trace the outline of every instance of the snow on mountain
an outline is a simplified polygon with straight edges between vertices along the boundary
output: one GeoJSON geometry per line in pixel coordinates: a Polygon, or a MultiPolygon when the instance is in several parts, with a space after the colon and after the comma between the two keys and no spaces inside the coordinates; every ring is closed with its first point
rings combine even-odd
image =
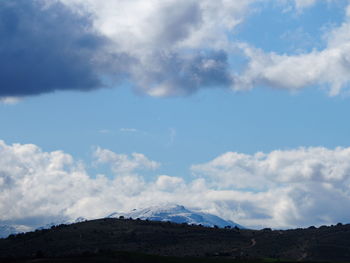
{"type": "Polygon", "coordinates": [[[12,234],[16,234],[26,232],[33,230],[32,229],[26,226],[18,225],[0,225],[0,238],[6,238],[10,235],[12,234]]]}
{"type": "MultiPolygon", "coordinates": [[[[0,225],[0,238],[7,238],[9,235],[14,234],[23,233],[35,230],[31,227],[26,226],[22,225],[0,225]]],[[[82,217],[78,217],[77,219],[73,220],[59,220],[55,222],[50,223],[40,227],[36,228],[38,230],[49,229],[53,226],[56,226],[62,224],[70,224],[82,222],[88,220],[82,217]]]]}
{"type": "Polygon", "coordinates": [[[63,224],[67,224],[65,225],[77,223],[83,222],[88,220],[87,219],[83,217],[78,217],[77,219],[73,220],[61,220],[47,224],[36,229],[40,230],[45,229],[49,229],[54,226],[57,226],[63,224]]]}
{"type": "Polygon", "coordinates": [[[130,212],[126,213],[120,213],[116,212],[109,215],[108,218],[118,218],[121,216],[128,218],[138,219],[146,220],[146,219],[154,221],[168,221],[176,223],[183,223],[201,225],[210,227],[214,227],[215,225],[219,227],[224,227],[226,226],[244,228],[240,225],[234,222],[229,220],[225,220],[215,215],[207,213],[194,211],[188,209],[183,206],[179,205],[165,205],[163,206],[153,206],[148,208],[142,209],[135,209],[130,212]]]}
{"type": "MultiPolygon", "coordinates": [[[[139,218],[143,220],[162,221],[168,221],[176,223],[183,223],[200,225],[211,227],[217,226],[222,228],[226,226],[244,228],[240,225],[232,221],[223,219],[215,215],[207,213],[201,212],[196,211],[188,209],[183,206],[179,205],[165,205],[161,206],[153,206],[148,208],[142,209],[135,209],[130,212],[126,213],[120,213],[116,212],[109,215],[108,218],[118,218],[122,216],[126,218],[131,218],[135,219],[139,218]]],[[[12,225],[0,225],[0,238],[5,238],[12,234],[27,232],[34,230],[31,228],[26,226],[12,225]]],[[[47,229],[62,224],[70,224],[82,222],[86,221],[86,218],[80,217],[74,220],[59,220],[55,222],[50,223],[38,228],[38,230],[47,229]]]]}

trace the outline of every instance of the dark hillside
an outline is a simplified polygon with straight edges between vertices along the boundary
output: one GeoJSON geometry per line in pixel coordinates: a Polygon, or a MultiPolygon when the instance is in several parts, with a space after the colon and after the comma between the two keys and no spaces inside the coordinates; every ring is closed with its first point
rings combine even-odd
{"type": "Polygon", "coordinates": [[[34,262],[54,262],[53,257],[58,262],[75,262],[73,261],[63,261],[69,258],[79,260],[84,256],[86,262],[126,262],[197,262],[187,257],[200,259],[202,263],[205,257],[210,262],[230,262],[234,259],[241,260],[270,258],[272,260],[285,259],[297,261],[350,261],[350,225],[340,225],[329,227],[290,230],[284,231],[272,231],[268,229],[258,231],[254,230],[222,229],[171,223],[120,219],[113,219],[109,218],[90,221],[69,225],[63,225],[47,230],[42,230],[13,236],[0,240],[0,259],[22,259],[39,258],[34,262]],[[171,257],[181,257],[181,261],[171,257]],[[50,258],[50,261],[45,261],[44,258],[50,258]]]}

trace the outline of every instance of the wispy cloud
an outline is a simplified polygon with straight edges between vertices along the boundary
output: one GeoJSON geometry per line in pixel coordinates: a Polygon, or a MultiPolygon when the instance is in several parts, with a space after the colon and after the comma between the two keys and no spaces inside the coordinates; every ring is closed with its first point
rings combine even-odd
{"type": "Polygon", "coordinates": [[[16,97],[3,97],[1,98],[0,96],[0,104],[13,105],[14,105],[20,102],[21,100],[20,98],[16,97]]]}
{"type": "Polygon", "coordinates": [[[110,134],[112,131],[108,129],[102,129],[98,131],[99,133],[104,134],[110,134]]]}
{"type": "Polygon", "coordinates": [[[131,133],[135,133],[139,131],[140,130],[138,130],[134,128],[120,128],[119,130],[120,132],[131,133]]]}
{"type": "Polygon", "coordinates": [[[169,131],[169,140],[167,144],[167,146],[171,146],[175,141],[177,133],[177,132],[175,128],[170,128],[169,131]]]}

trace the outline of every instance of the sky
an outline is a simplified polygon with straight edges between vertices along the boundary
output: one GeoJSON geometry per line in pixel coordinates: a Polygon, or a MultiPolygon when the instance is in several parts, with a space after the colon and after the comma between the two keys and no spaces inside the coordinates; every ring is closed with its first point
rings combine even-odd
{"type": "Polygon", "coordinates": [[[350,123],[346,120],[350,109],[350,2],[346,0],[106,0],[2,0],[0,7],[0,223],[33,228],[57,221],[84,217],[90,219],[103,217],[117,211],[122,212],[153,205],[173,203],[215,214],[248,227],[290,228],[350,222],[350,123]]]}

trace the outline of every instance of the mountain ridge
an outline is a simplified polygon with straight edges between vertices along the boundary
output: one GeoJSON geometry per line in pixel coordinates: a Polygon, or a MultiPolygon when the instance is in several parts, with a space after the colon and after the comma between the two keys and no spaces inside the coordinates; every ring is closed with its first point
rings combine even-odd
{"type": "MultiPolygon", "coordinates": [[[[183,261],[190,257],[216,260],[229,259],[233,262],[246,262],[250,260],[261,263],[266,258],[273,260],[267,262],[297,262],[301,261],[314,262],[350,262],[350,224],[346,225],[339,224],[332,226],[311,227],[304,229],[278,230],[265,229],[255,230],[232,228],[216,228],[193,225],[164,222],[127,219],[105,218],[67,225],[60,225],[48,229],[38,230],[24,234],[13,235],[6,239],[0,239],[0,262],[8,262],[8,259],[16,259],[10,262],[36,262],[29,259],[38,259],[42,262],[51,262],[55,259],[60,260],[55,262],[72,262],[64,258],[75,257],[75,262],[120,262],[126,263],[145,262],[193,262],[191,261],[183,261]],[[125,260],[117,255],[122,252],[127,252],[131,255],[142,254],[170,257],[178,257],[177,261],[145,261],[125,260]],[[92,261],[76,261],[78,258],[88,257],[92,261]],[[43,257],[47,261],[41,261],[43,257]]],[[[204,260],[198,262],[208,262],[204,260]]]]}
{"type": "Polygon", "coordinates": [[[16,234],[26,232],[33,230],[32,229],[26,226],[20,225],[11,225],[3,224],[5,225],[0,225],[0,238],[5,238],[12,234],[16,234]]]}
{"type": "MultiPolygon", "coordinates": [[[[192,224],[197,225],[201,225],[209,227],[214,227],[216,226],[221,228],[228,227],[236,227],[244,229],[245,227],[230,220],[226,220],[218,216],[212,214],[199,211],[191,210],[182,205],[176,204],[165,204],[161,205],[157,205],[139,209],[134,209],[129,212],[115,212],[110,214],[105,218],[118,218],[121,216],[127,218],[156,221],[167,222],[192,224]]],[[[5,238],[12,234],[25,233],[34,230],[40,230],[49,229],[52,227],[63,224],[67,225],[86,221],[87,219],[83,217],[79,217],[74,220],[65,219],[59,220],[34,228],[25,226],[9,225],[0,225],[0,238],[5,238]]],[[[98,219],[96,218],[91,218],[90,220],[98,219]]]]}
{"type": "Polygon", "coordinates": [[[218,216],[208,213],[192,210],[189,209],[182,205],[174,204],[168,204],[164,205],[152,206],[151,207],[140,209],[133,209],[132,211],[125,213],[121,212],[115,212],[109,215],[108,218],[116,218],[121,217],[136,219],[156,221],[166,222],[194,224],[195,225],[201,225],[209,227],[215,227],[215,226],[223,228],[228,226],[231,227],[237,227],[243,229],[244,227],[239,224],[234,222],[230,220],[226,220],[218,216]]]}

